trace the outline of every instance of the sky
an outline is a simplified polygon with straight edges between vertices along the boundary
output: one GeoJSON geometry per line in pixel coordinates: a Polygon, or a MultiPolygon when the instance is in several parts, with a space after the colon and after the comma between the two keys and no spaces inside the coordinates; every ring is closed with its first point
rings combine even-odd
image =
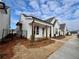
{"type": "Polygon", "coordinates": [[[60,23],[66,23],[67,26],[69,30],[79,30],[79,0],[3,0],[4,3],[6,3],[6,5],[10,7],[11,11],[10,10],[11,14],[11,28],[16,28],[16,24],[20,19],[20,14],[23,13],[27,15],[31,15],[44,20],[51,17],[56,17],[60,23]]]}

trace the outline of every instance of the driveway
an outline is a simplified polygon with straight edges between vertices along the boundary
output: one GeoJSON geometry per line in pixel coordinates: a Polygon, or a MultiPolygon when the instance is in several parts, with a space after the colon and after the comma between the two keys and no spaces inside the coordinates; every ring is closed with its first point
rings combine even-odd
{"type": "Polygon", "coordinates": [[[79,39],[75,38],[75,39],[70,40],[63,45],[65,46],[63,46],[58,50],[54,53],[49,56],[48,59],[79,59],[79,39]]]}

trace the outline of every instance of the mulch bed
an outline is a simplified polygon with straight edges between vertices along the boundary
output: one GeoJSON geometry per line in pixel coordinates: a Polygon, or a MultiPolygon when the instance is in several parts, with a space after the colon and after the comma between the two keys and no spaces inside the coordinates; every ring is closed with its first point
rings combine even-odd
{"type": "Polygon", "coordinates": [[[14,39],[4,43],[0,43],[0,55],[2,53],[6,54],[3,56],[3,59],[11,59],[12,56],[13,58],[14,53],[13,55],[13,50],[14,46],[18,43],[20,43],[26,47],[29,48],[39,48],[50,44],[55,42],[55,41],[48,39],[43,40],[39,41],[36,41],[32,43],[32,42],[26,39],[14,38],[12,38],[14,39]]]}

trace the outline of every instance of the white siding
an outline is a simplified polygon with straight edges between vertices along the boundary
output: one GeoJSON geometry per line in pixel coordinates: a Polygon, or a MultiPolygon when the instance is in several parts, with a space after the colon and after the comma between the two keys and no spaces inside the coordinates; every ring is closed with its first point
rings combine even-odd
{"type": "Polygon", "coordinates": [[[57,21],[54,27],[54,35],[55,33],[57,37],[58,35],[59,37],[59,33],[60,29],[59,30],[60,26],[57,21]],[[58,33],[56,34],[56,28],[57,30],[58,33]]]}
{"type": "MultiPolygon", "coordinates": [[[[48,23],[37,20],[34,20],[34,22],[39,23],[35,25],[35,38],[43,38],[46,37],[46,24],[47,26],[47,30],[48,28],[47,35],[49,38],[50,36],[50,25],[51,27],[51,34],[53,38],[53,25],[48,24],[48,23]],[[36,26],[40,27],[39,28],[39,34],[36,34],[36,28],[37,30],[36,26]],[[44,36],[43,33],[43,27],[44,29],[44,36]]],[[[21,19],[20,22],[22,23],[22,27],[23,33],[22,35],[26,37],[26,30],[27,32],[27,38],[30,39],[31,39],[32,31],[32,24],[29,23],[32,23],[33,19],[32,17],[26,17],[23,15],[21,15],[21,19]]],[[[37,40],[38,39],[36,39],[36,40],[37,40]]]]}
{"type": "MultiPolygon", "coordinates": [[[[58,35],[59,37],[59,32],[63,33],[60,31],[60,25],[58,21],[56,21],[54,28],[53,25],[51,25],[45,22],[43,22],[39,20],[34,20],[35,24],[36,22],[35,29],[35,38],[41,38],[46,37],[46,30],[45,26],[47,26],[47,37],[50,37],[50,25],[51,27],[51,37],[55,36],[54,35],[55,33],[57,37],[58,35]],[[40,27],[39,28],[39,34],[36,34],[36,26],[40,27]],[[43,33],[43,27],[44,29],[44,36],[43,33]],[[56,29],[57,29],[57,33],[56,34],[56,29]]],[[[29,23],[32,23],[33,19],[32,17],[28,17],[28,16],[21,15],[21,19],[20,22],[22,23],[22,27],[23,33],[22,35],[26,37],[26,33],[27,34],[27,38],[30,39],[31,39],[32,31],[32,24],[29,23]]],[[[53,19],[51,23],[53,24],[54,23],[56,19],[53,19]]],[[[65,31],[66,33],[66,30],[65,31]]]]}
{"type": "Polygon", "coordinates": [[[48,32],[47,30],[48,34],[47,32],[49,38],[50,36],[50,27],[48,27],[48,32]]]}
{"type": "Polygon", "coordinates": [[[60,31],[60,35],[63,35],[63,31],[61,29],[60,31]]]}
{"type": "Polygon", "coordinates": [[[23,35],[26,36],[26,30],[27,32],[27,38],[31,38],[32,32],[32,26],[29,24],[34,20],[32,20],[27,17],[21,16],[22,18],[21,17],[21,22],[23,26],[22,27],[23,32],[24,30],[23,35]]]}
{"type": "MultiPolygon", "coordinates": [[[[55,24],[54,28],[52,28],[53,32],[52,30],[52,35],[53,37],[55,33],[56,35],[56,36],[60,36],[59,35],[60,28],[59,30],[60,26],[60,25],[58,21],[58,19],[55,24]],[[56,28],[58,33],[57,34],[56,33],[56,28]]],[[[51,21],[51,22],[53,25],[56,19],[54,19],[51,21]]]]}
{"type": "Polygon", "coordinates": [[[51,30],[51,37],[55,36],[54,35],[54,30],[52,29],[54,29],[52,25],[51,30]]]}
{"type": "Polygon", "coordinates": [[[67,33],[67,28],[65,27],[64,31],[64,35],[68,34],[67,33]]]}
{"type": "MultiPolygon", "coordinates": [[[[8,13],[7,14],[5,13],[1,13],[0,11],[0,38],[1,40],[2,36],[3,29],[8,29],[9,31],[9,25],[10,27],[9,22],[9,10],[8,8],[8,13]]],[[[9,33],[6,32],[7,30],[4,31],[4,36],[2,37],[4,37],[9,33]]]]}
{"type": "Polygon", "coordinates": [[[65,31],[60,30],[60,35],[66,35],[67,33],[68,32],[66,26],[64,30],[65,31]]]}

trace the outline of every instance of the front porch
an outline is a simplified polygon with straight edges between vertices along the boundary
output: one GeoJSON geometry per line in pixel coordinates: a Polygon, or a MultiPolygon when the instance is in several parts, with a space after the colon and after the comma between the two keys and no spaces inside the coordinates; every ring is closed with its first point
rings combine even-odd
{"type": "Polygon", "coordinates": [[[38,22],[35,22],[33,19],[32,23],[29,24],[32,26],[32,33],[31,40],[35,40],[36,41],[41,39],[42,38],[51,38],[51,26],[50,26],[46,24],[42,24],[38,22]]]}

